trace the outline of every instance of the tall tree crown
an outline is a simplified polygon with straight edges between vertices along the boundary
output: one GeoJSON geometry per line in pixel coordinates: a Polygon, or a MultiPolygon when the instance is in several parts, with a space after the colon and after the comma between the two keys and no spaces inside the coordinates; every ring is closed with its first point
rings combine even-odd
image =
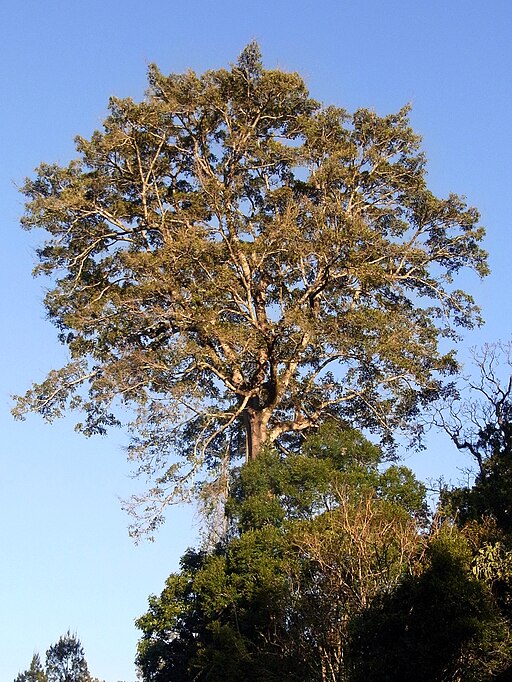
{"type": "Polygon", "coordinates": [[[38,251],[36,272],[52,279],[44,304],[70,354],[70,361],[18,400],[17,416],[34,409],[50,421],[71,407],[82,410],[86,418],[77,427],[86,434],[101,433],[120,421],[118,406],[135,408],[131,454],[145,473],[155,476],[154,497],[160,506],[171,488],[178,495],[186,494],[193,472],[240,453],[255,459],[264,443],[291,445],[298,435],[333,417],[385,434],[410,423],[420,408],[443,392],[441,377],[457,369],[452,354],[439,352],[439,338],[452,337],[457,326],[472,326],[479,316],[471,297],[453,287],[451,278],[463,267],[487,273],[477,212],[455,195],[439,200],[426,187],[424,157],[407,119],[408,109],[383,117],[364,109],[351,115],[336,106],[322,106],[311,99],[300,75],[263,68],[258,47],[251,43],[230,70],[164,75],[154,66],[149,69],[149,90],[143,102],[111,98],[109,116],[90,140],[77,138],[78,158],[65,167],[43,164],[23,188],[28,200],[23,226],[47,230],[48,238],[38,251]]]}

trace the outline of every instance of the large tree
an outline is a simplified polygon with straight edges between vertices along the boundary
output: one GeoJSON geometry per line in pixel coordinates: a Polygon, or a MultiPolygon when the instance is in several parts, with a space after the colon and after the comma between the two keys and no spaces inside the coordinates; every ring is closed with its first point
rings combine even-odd
{"type": "Polygon", "coordinates": [[[17,416],[34,409],[50,421],[72,407],[83,411],[86,419],[77,427],[87,434],[102,433],[134,407],[132,454],[144,471],[155,477],[154,498],[162,504],[170,491],[185,494],[194,473],[217,458],[241,454],[254,460],[266,442],[285,447],[332,415],[389,436],[395,428],[408,425],[421,407],[442,392],[442,376],[457,369],[453,354],[439,351],[439,339],[453,336],[456,326],[471,326],[479,317],[471,297],[455,289],[451,278],[463,267],[487,273],[477,212],[456,195],[437,199],[426,186],[424,156],[408,121],[408,109],[381,118],[367,109],[353,113],[312,101],[299,74],[263,69],[258,46],[250,44],[231,69],[164,76],[154,65],[149,69],[149,90],[143,102],[113,99],[102,130],[77,141],[78,158],[65,167],[43,164],[23,188],[28,200],[23,226],[47,230],[48,238],[38,251],[36,272],[50,278],[45,306],[71,356],[68,365],[51,373],[18,401],[17,416]]]}

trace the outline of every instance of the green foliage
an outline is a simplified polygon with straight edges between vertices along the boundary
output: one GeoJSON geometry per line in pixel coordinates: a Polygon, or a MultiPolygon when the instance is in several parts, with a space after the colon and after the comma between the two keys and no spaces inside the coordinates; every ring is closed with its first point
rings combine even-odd
{"type": "Polygon", "coordinates": [[[48,679],[46,675],[40,660],[39,654],[34,654],[29,669],[23,673],[19,673],[13,682],[48,682],[48,679]]]}
{"type": "Polygon", "coordinates": [[[100,682],[90,676],[82,645],[76,636],[68,631],[65,635],[61,636],[58,641],[46,651],[46,667],[42,666],[39,654],[34,655],[29,669],[18,675],[14,682],[100,682]]]}
{"type": "Polygon", "coordinates": [[[151,597],[149,612],[138,620],[137,624],[144,634],[139,644],[137,662],[143,679],[157,682],[202,679],[225,681],[279,679],[280,675],[286,674],[286,655],[278,652],[276,639],[285,596],[283,539],[278,530],[269,527],[249,532],[231,542],[229,546],[208,555],[189,552],[183,559],[181,573],[170,576],[160,597],[151,597]],[[268,642],[274,642],[269,650],[268,642]]]}
{"type": "Polygon", "coordinates": [[[205,556],[190,550],[181,560],[181,570],[179,574],[173,574],[167,579],[165,588],[159,598],[152,596],[149,600],[149,611],[137,621],[137,626],[148,635],[139,642],[137,660],[143,679],[158,682],[174,679],[185,681],[189,662],[196,652],[198,637],[205,637],[205,619],[197,607],[197,600],[192,583],[193,575],[202,567],[205,556]]]}
{"type": "Polygon", "coordinates": [[[484,583],[476,578],[471,569],[471,551],[465,538],[453,528],[442,528],[428,543],[425,554],[415,571],[406,576],[397,588],[390,593],[382,593],[353,625],[352,650],[353,680],[405,682],[412,679],[429,682],[454,680],[482,681],[491,679],[491,675],[499,670],[512,652],[512,642],[507,628],[500,616],[490,592],[484,583]]]}
{"type": "Polygon", "coordinates": [[[149,495],[141,500],[143,521],[151,530],[161,519],[159,512],[167,501],[189,495],[197,475],[216,475],[222,458],[258,456],[264,444],[294,449],[301,435],[332,417],[378,432],[389,442],[395,429],[407,428],[425,405],[444,394],[443,376],[457,370],[453,354],[439,351],[438,341],[479,320],[472,298],[451,284],[461,267],[487,273],[477,212],[456,195],[437,199],[426,186],[425,160],[407,118],[408,109],[383,117],[363,108],[352,115],[335,106],[322,106],[310,98],[300,75],[263,68],[258,47],[251,43],[230,70],[164,75],[150,66],[148,94],[142,103],[112,98],[108,118],[90,140],[77,138],[78,158],[65,167],[43,163],[23,189],[28,200],[23,226],[46,230],[47,239],[38,250],[36,273],[50,278],[45,307],[71,357],[69,364],[51,373],[17,402],[16,417],[35,409],[49,422],[69,409],[80,409],[85,417],[76,427],[87,435],[105,432],[133,407],[131,456],[154,483],[149,495]]]}
{"type": "Polygon", "coordinates": [[[503,532],[490,517],[458,528],[452,522],[426,529],[425,489],[404,466],[382,466],[382,452],[353,429],[342,429],[329,423],[306,440],[300,451],[286,456],[267,447],[256,460],[234,472],[228,504],[229,532],[211,552],[188,552],[183,559],[180,573],[171,575],[161,596],[151,598],[148,612],[137,621],[142,632],[137,660],[144,682],[190,682],[194,680],[296,680],[306,682],[356,682],[363,681],[476,682],[504,679],[512,663],[512,632],[510,620],[511,549],[503,532]]]}
{"type": "Polygon", "coordinates": [[[59,639],[57,643],[51,646],[46,653],[46,670],[47,682],[91,682],[90,676],[82,645],[76,636],[69,631],[59,639]]]}
{"type": "Polygon", "coordinates": [[[258,458],[234,473],[228,506],[230,529],[226,538],[210,553],[189,551],[183,558],[180,572],[170,576],[160,597],[150,597],[149,611],[136,622],[142,632],[137,661],[143,680],[154,682],[204,680],[337,680],[346,668],[349,620],[380,590],[395,586],[418,542],[418,519],[424,514],[424,489],[414,478],[397,467],[396,475],[378,472],[382,452],[352,429],[340,430],[331,424],[307,440],[301,451],[287,456],[266,448],[258,458]],[[331,670],[334,676],[325,678],[326,670],[331,670]]]}
{"type": "Polygon", "coordinates": [[[406,467],[392,465],[381,471],[382,450],[363,437],[359,431],[327,422],[316,432],[309,435],[299,452],[285,455],[275,450],[268,449],[262,452],[256,463],[250,462],[239,470],[231,486],[231,494],[226,506],[226,513],[236,521],[237,532],[259,527],[265,524],[279,526],[284,522],[310,519],[335,505],[333,498],[341,488],[348,490],[354,499],[360,499],[367,493],[375,494],[381,499],[396,503],[409,511],[417,520],[426,519],[425,488],[406,467]]]}

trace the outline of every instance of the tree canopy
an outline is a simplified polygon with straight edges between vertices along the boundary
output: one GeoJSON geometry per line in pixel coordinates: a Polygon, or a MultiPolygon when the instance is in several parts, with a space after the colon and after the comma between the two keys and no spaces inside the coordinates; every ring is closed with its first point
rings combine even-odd
{"type": "Polygon", "coordinates": [[[383,435],[388,442],[394,430],[412,425],[420,409],[443,393],[443,376],[456,370],[454,355],[439,349],[439,341],[478,321],[478,311],[470,296],[451,283],[461,267],[487,273],[478,213],[456,195],[438,198],[427,188],[425,160],[418,137],[409,126],[407,109],[382,117],[364,108],[350,115],[343,109],[314,102],[299,74],[263,69],[258,45],[250,44],[230,69],[165,76],[154,65],[149,68],[149,89],[143,102],[112,98],[104,127],[89,139],[77,138],[78,157],[65,167],[43,163],[23,190],[28,199],[23,225],[26,229],[43,228],[49,236],[39,249],[35,272],[50,278],[44,306],[69,351],[70,361],[18,399],[16,417],[34,409],[50,421],[72,408],[85,414],[77,428],[86,434],[103,433],[133,409],[131,455],[154,482],[146,519],[151,526],[170,497],[185,497],[199,471],[217,471],[219,463],[240,455],[254,460],[265,443],[292,448],[300,435],[333,417],[383,435]]]}

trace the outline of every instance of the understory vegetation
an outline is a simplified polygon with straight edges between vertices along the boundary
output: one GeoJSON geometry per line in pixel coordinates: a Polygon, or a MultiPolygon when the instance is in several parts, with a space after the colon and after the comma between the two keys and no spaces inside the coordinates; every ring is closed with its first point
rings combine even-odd
{"type": "MultiPolygon", "coordinates": [[[[233,474],[227,507],[228,524],[224,536],[213,547],[187,551],[181,561],[180,571],[170,576],[161,595],[150,597],[148,612],[136,622],[142,633],[136,660],[144,682],[302,680],[306,682],[347,681],[484,681],[509,679],[512,672],[512,534],[491,490],[486,498],[479,478],[471,488],[444,490],[441,505],[432,518],[427,509],[424,487],[409,469],[395,464],[382,466],[382,452],[354,430],[327,425],[305,442],[299,453],[284,457],[272,448],[233,474]]],[[[510,472],[499,462],[511,455],[509,437],[485,462],[501,486],[510,488],[510,472]]]]}

